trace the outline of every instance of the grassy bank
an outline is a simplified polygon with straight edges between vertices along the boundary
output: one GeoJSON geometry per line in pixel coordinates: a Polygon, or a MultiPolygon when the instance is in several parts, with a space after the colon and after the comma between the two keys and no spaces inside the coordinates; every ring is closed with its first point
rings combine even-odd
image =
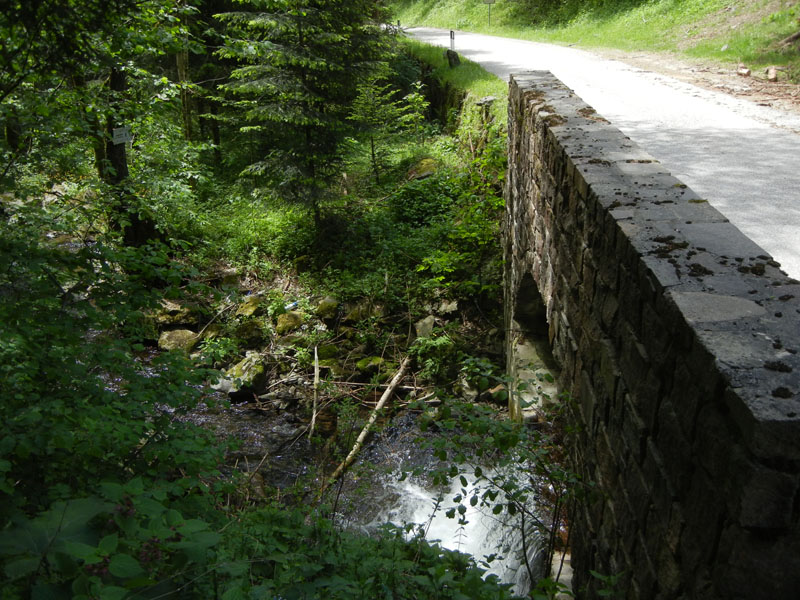
{"type": "Polygon", "coordinates": [[[489,7],[481,0],[396,0],[393,4],[396,18],[405,26],[427,26],[457,29],[532,40],[575,45],[588,48],[614,48],[630,51],[674,52],[684,56],[733,65],[742,62],[753,68],[775,65],[785,66],[794,79],[800,74],[800,56],[795,45],[780,47],[779,42],[798,30],[797,17],[800,11],[794,0],[653,0],[649,2],[630,0],[581,1],[577,0],[502,0],[491,5],[491,25],[489,21],[489,7]]]}

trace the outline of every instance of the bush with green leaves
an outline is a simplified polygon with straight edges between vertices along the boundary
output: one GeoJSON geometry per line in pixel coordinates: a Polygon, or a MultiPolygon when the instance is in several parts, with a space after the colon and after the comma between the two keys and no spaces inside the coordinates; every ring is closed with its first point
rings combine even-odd
{"type": "Polygon", "coordinates": [[[389,205],[396,220],[402,223],[407,223],[414,226],[422,226],[430,224],[435,219],[449,213],[463,193],[463,187],[459,185],[458,179],[442,174],[415,180],[408,183],[401,188],[389,198],[389,205]]]}
{"type": "MultiPolygon", "coordinates": [[[[532,426],[513,422],[498,415],[497,409],[483,404],[466,402],[440,392],[441,405],[435,408],[421,406],[420,426],[423,432],[428,432],[421,442],[430,446],[435,456],[440,462],[438,467],[425,473],[435,485],[448,486],[451,480],[460,479],[461,490],[453,499],[459,505],[449,511],[447,516],[463,520],[468,505],[485,507],[522,533],[524,549],[535,543],[533,538],[541,539],[545,554],[542,564],[547,572],[554,552],[566,544],[565,520],[568,506],[584,497],[591,489],[577,475],[564,466],[563,439],[570,431],[563,426],[562,414],[569,400],[554,405],[543,422],[532,426]]],[[[484,360],[467,359],[462,370],[482,388],[496,373],[484,360]]],[[[563,587],[548,579],[549,573],[540,571],[524,559],[532,582],[542,579],[539,589],[544,593],[549,588],[554,593],[563,587]]]]}
{"type": "Polygon", "coordinates": [[[302,512],[267,507],[247,514],[233,526],[220,570],[230,577],[224,585],[222,598],[243,598],[252,597],[298,599],[339,599],[343,600],[383,598],[436,598],[458,600],[500,600],[512,598],[507,586],[498,584],[495,578],[482,579],[483,572],[471,557],[428,544],[424,539],[414,538],[409,541],[405,530],[387,526],[374,537],[365,537],[337,530],[330,520],[320,517],[310,518],[302,512]]]}

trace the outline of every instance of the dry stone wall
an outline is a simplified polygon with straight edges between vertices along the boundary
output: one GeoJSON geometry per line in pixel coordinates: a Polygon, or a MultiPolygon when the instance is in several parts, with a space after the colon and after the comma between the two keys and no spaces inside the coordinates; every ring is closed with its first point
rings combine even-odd
{"type": "MultiPolygon", "coordinates": [[[[597,589],[587,570],[623,575],[620,586],[625,598],[744,598],[795,599],[800,597],[800,499],[800,284],[781,272],[777,263],[718,212],[546,71],[513,75],[510,88],[506,234],[506,313],[509,347],[539,305],[545,316],[554,354],[562,370],[560,385],[572,395],[572,415],[578,430],[570,451],[581,475],[597,487],[573,512],[571,540],[577,587],[589,587],[580,597],[593,598],[597,589]]],[[[769,202],[769,190],[752,202],[769,202]]]]}

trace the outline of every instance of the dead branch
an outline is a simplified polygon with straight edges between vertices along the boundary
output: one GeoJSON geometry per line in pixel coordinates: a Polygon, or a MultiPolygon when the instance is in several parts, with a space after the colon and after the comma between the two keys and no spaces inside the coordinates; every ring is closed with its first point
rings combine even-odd
{"type": "Polygon", "coordinates": [[[318,353],[318,349],[316,345],[314,348],[314,376],[313,399],[312,417],[309,429],[309,438],[313,435],[317,416],[319,395],[320,377],[320,371],[318,353]]]}
{"type": "Polygon", "coordinates": [[[359,435],[353,447],[350,452],[323,486],[320,492],[320,495],[333,483],[338,479],[341,475],[350,465],[360,450],[371,428],[374,424],[381,410],[392,395],[403,376],[411,360],[409,356],[403,359],[399,368],[388,385],[359,435]]]}
{"type": "Polygon", "coordinates": [[[782,40],[778,42],[778,46],[786,46],[791,44],[799,39],[800,39],[800,30],[782,40]]]}

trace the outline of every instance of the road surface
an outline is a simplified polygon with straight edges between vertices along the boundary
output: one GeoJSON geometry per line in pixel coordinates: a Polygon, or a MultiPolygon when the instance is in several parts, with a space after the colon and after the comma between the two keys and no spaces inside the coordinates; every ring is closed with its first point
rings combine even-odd
{"type": "MultiPolygon", "coordinates": [[[[678,178],[711,203],[735,225],[776,259],[791,277],[800,278],[800,116],[697,87],[684,82],[573,48],[460,32],[455,32],[455,50],[507,81],[509,74],[532,70],[549,70],[586,102],[659,161],[678,178]]],[[[449,31],[415,27],[407,31],[414,38],[427,43],[450,47],[449,31]]]]}

